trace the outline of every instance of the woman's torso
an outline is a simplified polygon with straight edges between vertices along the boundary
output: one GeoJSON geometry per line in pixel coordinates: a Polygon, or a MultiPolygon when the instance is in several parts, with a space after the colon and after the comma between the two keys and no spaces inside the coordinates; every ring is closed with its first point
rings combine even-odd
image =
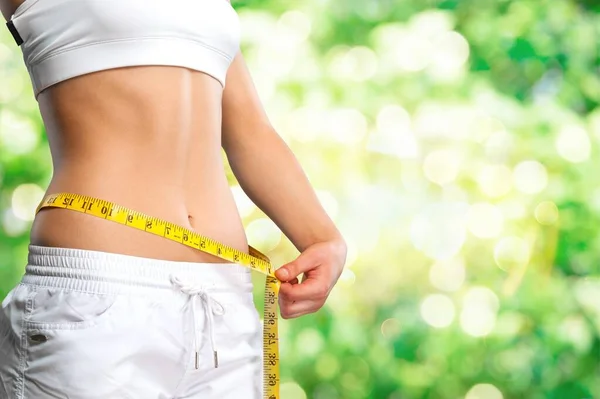
{"type": "MultiPolygon", "coordinates": [[[[216,79],[199,71],[173,66],[135,66],[100,71],[65,80],[42,91],[38,98],[41,115],[45,125],[53,161],[53,177],[45,193],[69,192],[100,198],[187,228],[244,252],[248,247],[242,223],[226,178],[221,147],[221,104],[223,87],[216,79]]],[[[160,259],[201,262],[225,262],[216,257],[161,237],[89,215],[61,208],[44,208],[34,218],[31,233],[31,244],[97,250],[160,259]]],[[[23,0],[0,0],[3,15],[10,16],[23,0]]]]}

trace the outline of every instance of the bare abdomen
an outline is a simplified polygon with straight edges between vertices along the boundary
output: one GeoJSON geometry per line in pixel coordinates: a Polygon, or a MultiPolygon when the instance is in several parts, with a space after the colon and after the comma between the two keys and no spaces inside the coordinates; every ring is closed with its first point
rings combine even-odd
{"type": "MultiPolygon", "coordinates": [[[[46,194],[65,192],[86,195],[113,202],[139,212],[171,222],[245,252],[248,248],[246,235],[225,175],[220,143],[221,94],[222,88],[216,80],[200,72],[170,67],[136,67],[110,70],[66,80],[40,94],[40,105],[46,128],[55,167],[54,174],[46,194]]],[[[31,244],[102,251],[158,259],[195,262],[227,262],[221,259],[156,235],[93,216],[66,209],[44,208],[35,217],[31,232],[31,244]]]]}

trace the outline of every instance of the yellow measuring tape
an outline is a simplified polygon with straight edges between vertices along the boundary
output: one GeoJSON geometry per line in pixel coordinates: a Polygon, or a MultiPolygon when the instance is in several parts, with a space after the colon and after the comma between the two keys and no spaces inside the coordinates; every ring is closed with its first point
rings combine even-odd
{"type": "Polygon", "coordinates": [[[93,197],[69,193],[56,193],[45,196],[36,209],[36,215],[42,208],[51,207],[64,208],[92,215],[157,235],[183,244],[232,262],[244,265],[266,275],[264,311],[263,344],[263,375],[264,399],[279,399],[279,387],[280,383],[277,309],[277,299],[280,283],[274,274],[274,269],[270,262],[269,258],[249,245],[249,255],[178,225],[153,217],[141,213],[110,202],[93,197]]]}

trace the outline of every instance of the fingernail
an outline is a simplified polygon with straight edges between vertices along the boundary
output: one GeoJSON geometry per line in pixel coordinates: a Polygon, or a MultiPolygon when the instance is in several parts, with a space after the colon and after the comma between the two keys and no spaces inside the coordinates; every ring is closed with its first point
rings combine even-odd
{"type": "Polygon", "coordinates": [[[289,275],[289,271],[288,273],[287,269],[283,268],[284,269],[280,269],[279,274],[282,279],[287,279],[289,275]]]}

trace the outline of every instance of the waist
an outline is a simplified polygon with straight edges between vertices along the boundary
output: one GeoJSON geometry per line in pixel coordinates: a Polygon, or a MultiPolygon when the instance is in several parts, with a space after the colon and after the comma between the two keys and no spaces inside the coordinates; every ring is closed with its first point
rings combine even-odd
{"type": "MultiPolygon", "coordinates": [[[[241,218],[231,191],[225,181],[224,185],[197,185],[192,191],[153,184],[146,181],[142,183],[133,179],[130,185],[126,187],[107,178],[104,185],[98,182],[98,176],[92,174],[89,179],[82,178],[68,179],[53,179],[45,194],[63,192],[89,196],[114,203],[149,216],[164,220],[206,236],[234,248],[247,253],[248,245],[241,218]]],[[[60,208],[44,208],[37,213],[32,225],[30,240],[31,245],[73,248],[99,251],[164,260],[195,262],[207,262],[224,263],[222,259],[153,234],[94,216],[60,208]]]]}

